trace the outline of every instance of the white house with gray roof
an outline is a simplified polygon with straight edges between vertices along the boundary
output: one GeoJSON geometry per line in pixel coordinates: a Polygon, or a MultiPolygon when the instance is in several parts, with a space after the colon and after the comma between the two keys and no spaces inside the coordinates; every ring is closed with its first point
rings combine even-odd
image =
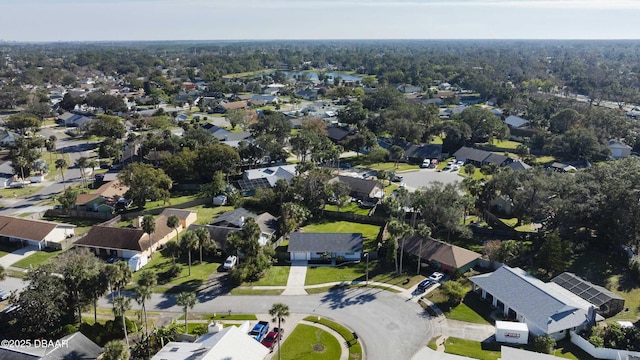
{"type": "Polygon", "coordinates": [[[564,338],[568,331],[579,331],[588,328],[603,318],[596,314],[594,305],[554,283],[545,283],[536,278],[519,268],[512,268],[505,265],[491,273],[478,275],[470,278],[473,285],[473,291],[480,293],[483,299],[491,301],[493,306],[501,310],[506,317],[527,324],[531,334],[535,336],[547,334],[552,336],[557,340],[564,338]]]}
{"type": "Polygon", "coordinates": [[[347,261],[355,261],[360,260],[363,248],[363,235],[360,233],[307,233],[295,232],[290,234],[288,249],[291,257],[291,261],[318,260],[323,259],[325,252],[333,261],[340,257],[347,261]]]}

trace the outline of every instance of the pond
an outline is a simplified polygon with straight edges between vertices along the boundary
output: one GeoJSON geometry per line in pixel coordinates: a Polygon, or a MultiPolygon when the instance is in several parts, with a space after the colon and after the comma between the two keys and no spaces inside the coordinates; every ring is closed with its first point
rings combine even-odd
{"type": "MultiPolygon", "coordinates": [[[[339,72],[324,72],[325,76],[332,82],[335,77],[340,76],[343,81],[361,81],[362,77],[350,74],[339,72]]],[[[288,71],[284,73],[291,78],[295,77],[293,76],[298,77],[304,74],[311,80],[318,80],[318,72],[314,71],[300,71],[290,72],[288,71]]]]}

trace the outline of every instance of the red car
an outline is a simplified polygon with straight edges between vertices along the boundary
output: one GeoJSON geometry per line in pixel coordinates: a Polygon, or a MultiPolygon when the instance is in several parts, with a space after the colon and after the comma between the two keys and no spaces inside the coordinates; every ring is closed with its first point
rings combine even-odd
{"type": "Polygon", "coordinates": [[[278,340],[282,338],[282,334],[284,331],[283,329],[275,327],[272,331],[268,333],[266,337],[260,342],[272,352],[278,340]]]}

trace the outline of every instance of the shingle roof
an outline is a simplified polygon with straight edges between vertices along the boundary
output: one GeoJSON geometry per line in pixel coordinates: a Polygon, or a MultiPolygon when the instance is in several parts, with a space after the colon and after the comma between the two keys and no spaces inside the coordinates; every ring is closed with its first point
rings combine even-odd
{"type": "Polygon", "coordinates": [[[101,195],[93,193],[95,194],[78,194],[76,200],[76,205],[84,205],[93,200],[99,197],[101,195]]]}
{"type": "Polygon", "coordinates": [[[210,239],[214,241],[219,249],[226,249],[227,245],[227,241],[228,235],[232,232],[237,232],[241,229],[235,227],[231,227],[210,225],[197,225],[193,224],[188,227],[188,231],[194,231],[200,228],[204,228],[208,230],[210,235],[210,239]]]}
{"type": "Polygon", "coordinates": [[[221,141],[238,141],[247,139],[251,137],[252,136],[251,132],[246,131],[230,132],[228,131],[226,132],[219,131],[212,134],[214,137],[221,141]]]}
{"type": "Polygon", "coordinates": [[[514,160],[514,161],[510,163],[505,167],[508,167],[515,171],[523,171],[528,169],[532,167],[520,160],[514,160]]]}
{"type": "Polygon", "coordinates": [[[75,245],[94,247],[116,249],[130,250],[143,252],[149,248],[149,244],[148,237],[144,236],[145,232],[141,229],[129,228],[119,228],[97,225],[91,228],[87,234],[76,242],[75,245]]]}
{"type": "Polygon", "coordinates": [[[329,183],[333,183],[337,181],[340,181],[348,184],[352,192],[363,194],[366,194],[371,197],[375,197],[376,188],[380,189],[384,188],[381,182],[377,180],[372,180],[340,175],[339,175],[329,180],[329,183]]]}
{"type": "Polygon", "coordinates": [[[427,159],[436,158],[440,158],[442,151],[442,144],[425,144],[417,145],[413,144],[407,149],[405,149],[405,156],[409,158],[422,158],[427,159]]]}
{"type": "Polygon", "coordinates": [[[121,184],[121,183],[118,179],[108,182],[102,185],[94,191],[94,194],[98,194],[107,198],[120,197],[124,195],[129,189],[129,187],[125,185],[121,184]]]}
{"type": "Polygon", "coordinates": [[[243,221],[249,218],[256,218],[258,215],[243,208],[239,208],[223,213],[212,221],[209,225],[222,225],[224,226],[231,225],[241,229],[243,221]]]}
{"type": "Polygon", "coordinates": [[[570,296],[559,291],[560,287],[554,288],[532,276],[519,268],[511,268],[505,265],[491,273],[470,277],[471,281],[497,298],[527,320],[531,324],[548,334],[574,327],[580,326],[588,321],[588,308],[584,309],[584,303],[577,301],[570,296]]]}
{"type": "Polygon", "coordinates": [[[522,118],[514,115],[509,115],[504,121],[507,125],[514,128],[518,128],[528,124],[528,120],[522,118]]]}
{"type": "Polygon", "coordinates": [[[501,165],[510,158],[506,155],[500,154],[491,153],[485,158],[484,162],[498,164],[496,165],[501,165]]]}
{"type": "Polygon", "coordinates": [[[193,212],[189,210],[178,209],[174,208],[167,208],[162,211],[161,215],[163,215],[167,218],[173,215],[182,220],[187,219],[193,212]]]}
{"type": "Polygon", "coordinates": [[[41,241],[54,230],[57,226],[75,227],[75,225],[38,220],[27,219],[0,215],[0,236],[29,240],[41,241]]]}
{"type": "Polygon", "coordinates": [[[255,220],[258,225],[263,233],[272,234],[276,232],[278,228],[277,223],[277,218],[271,214],[266,212],[256,216],[255,220]]]}
{"type": "Polygon", "coordinates": [[[288,252],[361,252],[363,248],[363,238],[361,233],[305,233],[295,232],[290,234],[288,252]]]}
{"type": "Polygon", "coordinates": [[[412,236],[412,237],[405,239],[405,251],[411,254],[416,255],[420,254],[422,259],[435,261],[439,263],[444,264],[453,268],[461,268],[481,257],[481,254],[447,243],[433,239],[424,240],[421,251],[420,250],[420,242],[421,238],[418,236],[412,236]]]}
{"type": "Polygon", "coordinates": [[[468,147],[462,147],[453,154],[456,158],[471,160],[478,162],[483,162],[491,153],[487,151],[468,147]]]}
{"type": "Polygon", "coordinates": [[[347,130],[340,128],[331,126],[327,128],[327,135],[331,140],[336,141],[340,141],[347,137],[348,136],[350,132],[347,130]]]}
{"type": "Polygon", "coordinates": [[[89,339],[80,332],[75,333],[61,338],[60,341],[64,341],[65,346],[57,347],[53,349],[42,346],[38,347],[6,348],[0,347],[0,360],[34,360],[38,359],[45,360],[59,360],[63,359],[76,360],[89,360],[97,359],[103,352],[102,348],[89,339]]]}

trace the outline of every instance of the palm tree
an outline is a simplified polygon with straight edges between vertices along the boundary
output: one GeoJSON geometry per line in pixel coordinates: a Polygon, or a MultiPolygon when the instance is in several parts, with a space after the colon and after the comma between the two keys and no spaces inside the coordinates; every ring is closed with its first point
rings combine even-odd
{"type": "Polygon", "coordinates": [[[142,308],[144,317],[145,325],[145,334],[147,338],[147,347],[148,345],[149,338],[148,325],[148,321],[146,309],[146,301],[150,299],[152,294],[151,288],[147,286],[139,286],[135,288],[135,297],[136,301],[142,308]]]}
{"type": "Polygon", "coordinates": [[[131,308],[131,299],[127,297],[121,296],[117,296],[113,301],[114,306],[113,311],[116,318],[121,317],[127,348],[129,347],[129,344],[126,323],[125,316],[125,312],[131,308]]]}
{"type": "Polygon", "coordinates": [[[59,169],[61,173],[63,185],[63,186],[66,191],[66,188],[64,176],[64,171],[68,166],[68,165],[67,161],[63,158],[59,159],[56,159],[55,164],[56,169],[59,169]]]}
{"type": "Polygon", "coordinates": [[[154,328],[154,335],[157,344],[158,339],[164,348],[165,342],[175,341],[178,334],[178,330],[176,325],[177,324],[173,323],[167,326],[162,326],[158,328],[154,328]]]}
{"type": "Polygon", "coordinates": [[[418,262],[417,269],[417,274],[420,274],[421,264],[422,247],[424,242],[430,238],[431,234],[431,230],[426,224],[422,223],[421,223],[417,225],[416,233],[418,236],[419,246],[418,259],[417,264],[418,262]]]}
{"type": "Polygon", "coordinates": [[[6,271],[4,267],[0,265],[0,281],[2,281],[6,279],[6,271]]]}
{"type": "MultiPolygon", "coordinates": [[[[399,268],[398,264],[398,250],[397,252],[398,244],[398,239],[403,238],[402,245],[404,247],[404,238],[411,230],[407,224],[401,221],[393,219],[389,222],[387,228],[393,242],[393,247],[394,261],[396,269],[396,273],[399,274],[402,268],[402,263],[399,268]]],[[[399,260],[402,261],[402,256],[399,260]]]]}
{"type": "Polygon", "coordinates": [[[172,258],[172,264],[175,264],[175,261],[180,255],[181,250],[180,245],[175,241],[174,240],[167,242],[165,245],[165,254],[166,254],[172,258]]]}
{"type": "Polygon", "coordinates": [[[99,162],[95,159],[90,159],[88,163],[88,167],[90,167],[92,172],[91,173],[91,178],[94,179],[95,173],[95,168],[99,166],[99,162]]]}
{"type": "Polygon", "coordinates": [[[53,154],[56,150],[56,145],[57,137],[54,135],[52,135],[46,140],[45,145],[46,149],[50,154],[50,163],[53,163],[53,154]]]}
{"type": "Polygon", "coordinates": [[[104,349],[104,353],[101,359],[106,360],[128,360],[130,357],[129,345],[124,343],[120,340],[112,340],[105,344],[104,349]]]}
{"type": "Polygon", "coordinates": [[[155,232],[156,226],[155,221],[152,215],[145,215],[142,220],[142,224],[141,225],[143,230],[147,233],[149,238],[150,252],[151,258],[153,255],[153,245],[151,237],[152,237],[152,233],[155,232]]]}
{"type": "Polygon", "coordinates": [[[74,164],[80,169],[81,175],[82,185],[83,189],[84,189],[86,181],[85,171],[88,166],[90,160],[86,157],[82,156],[76,160],[74,164]]]}
{"type": "Polygon", "coordinates": [[[188,334],[188,309],[192,309],[198,301],[198,300],[194,293],[190,292],[183,292],[178,295],[176,300],[176,304],[183,307],[185,315],[185,334],[188,334]]]}
{"type": "Polygon", "coordinates": [[[168,217],[166,223],[167,227],[174,229],[176,232],[177,241],[179,244],[179,234],[178,229],[177,229],[180,224],[180,221],[177,216],[173,215],[172,215],[168,217]]]}
{"type": "Polygon", "coordinates": [[[202,253],[203,247],[209,243],[210,243],[211,239],[209,231],[205,228],[199,228],[195,230],[196,237],[197,235],[199,249],[200,263],[202,263],[203,259],[202,253]]]}
{"type": "Polygon", "coordinates": [[[282,330],[280,325],[286,320],[284,319],[290,315],[290,311],[288,305],[281,303],[276,303],[272,305],[270,311],[269,309],[269,314],[274,317],[272,320],[273,322],[278,321],[278,328],[280,328],[280,333],[278,337],[278,359],[281,360],[280,343],[282,330]]]}
{"type": "Polygon", "coordinates": [[[188,262],[189,268],[188,275],[191,276],[191,268],[192,262],[191,251],[196,248],[198,240],[197,235],[192,231],[187,231],[183,236],[180,244],[183,249],[188,252],[188,262]]]}

